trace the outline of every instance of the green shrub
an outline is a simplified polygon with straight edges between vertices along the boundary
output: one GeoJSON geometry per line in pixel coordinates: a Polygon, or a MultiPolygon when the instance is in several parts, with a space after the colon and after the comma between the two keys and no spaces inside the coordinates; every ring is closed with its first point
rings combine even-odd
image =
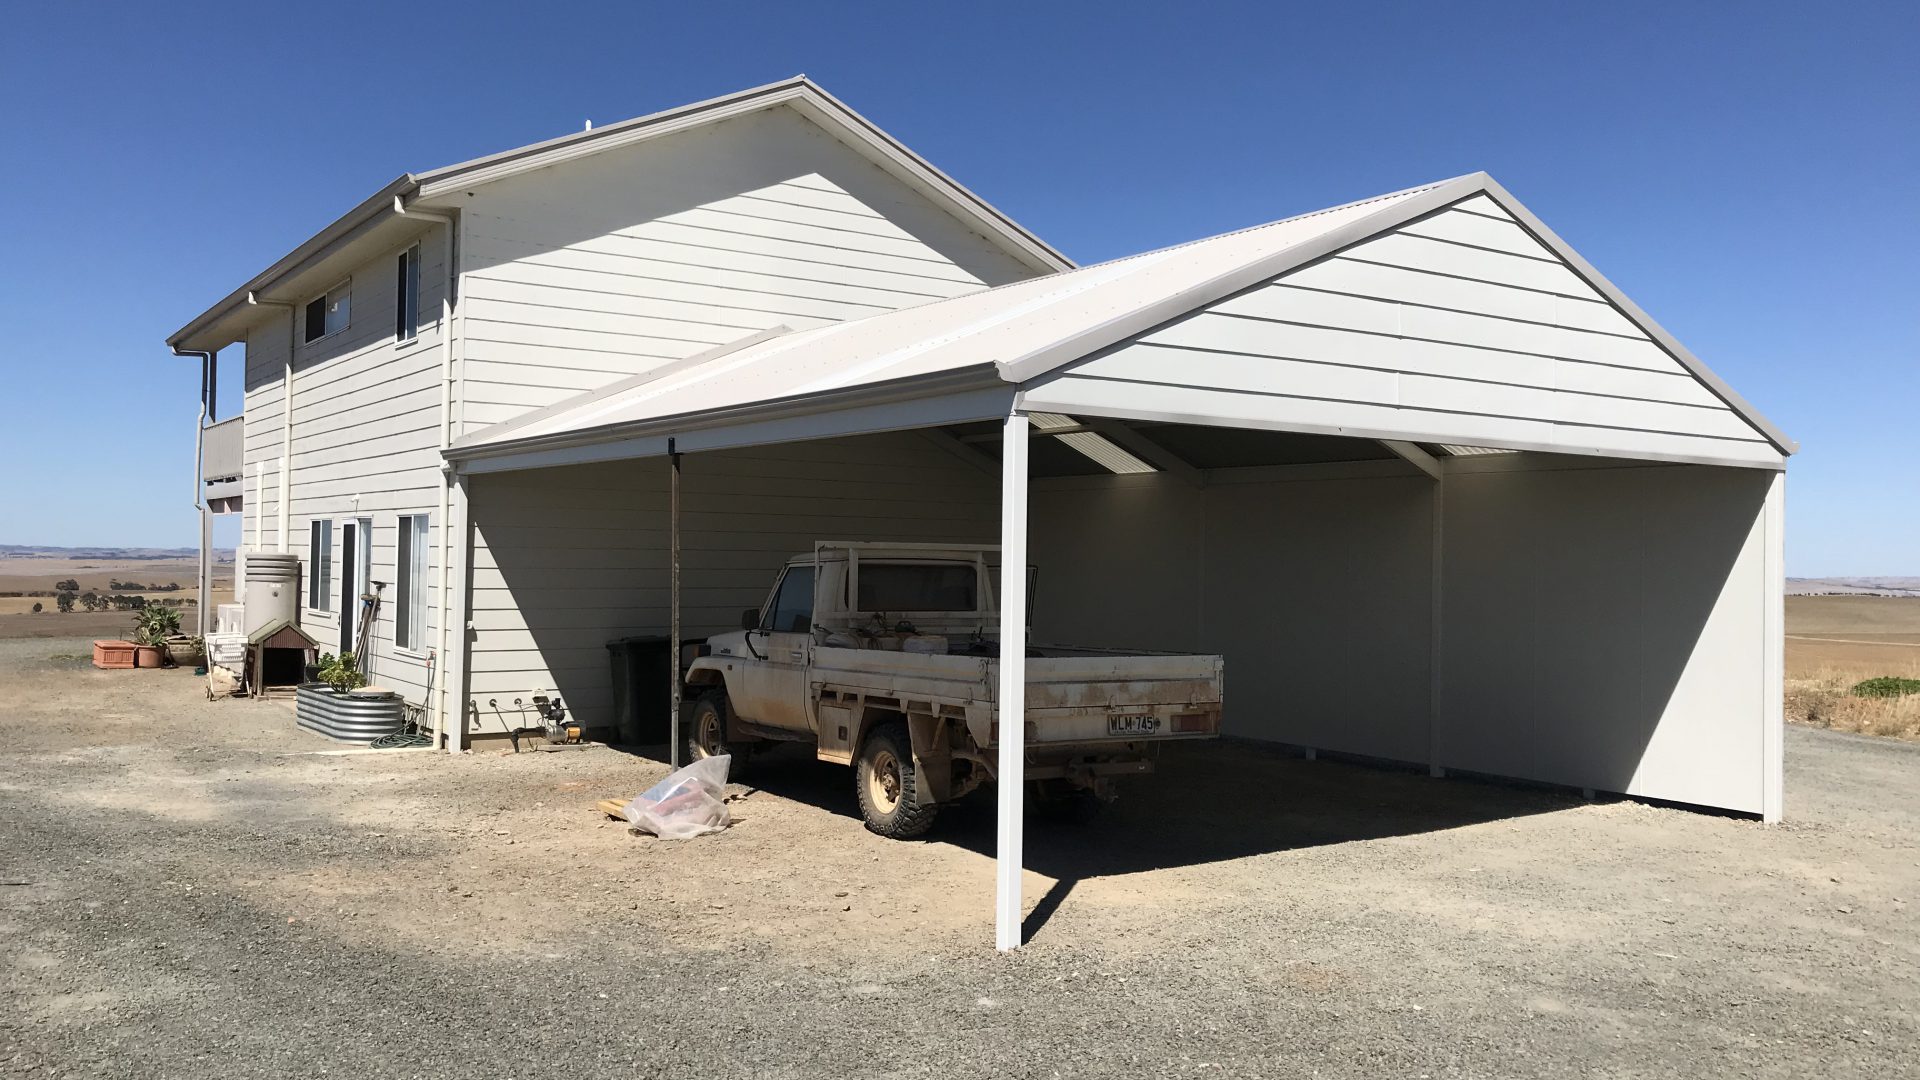
{"type": "Polygon", "coordinates": [[[1920,694],[1920,679],[1894,676],[1883,676],[1862,681],[1854,685],[1851,691],[1855,696],[1877,698],[1892,698],[1915,694],[1920,694]]]}
{"type": "Polygon", "coordinates": [[[337,692],[343,693],[365,687],[368,681],[359,668],[354,653],[344,652],[335,657],[332,653],[319,656],[318,678],[337,692]]]}

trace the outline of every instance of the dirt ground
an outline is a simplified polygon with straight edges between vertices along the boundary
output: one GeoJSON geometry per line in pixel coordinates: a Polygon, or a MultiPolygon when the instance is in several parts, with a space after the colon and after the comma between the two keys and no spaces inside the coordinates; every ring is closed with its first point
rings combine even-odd
{"type": "Polygon", "coordinates": [[[82,641],[0,641],[0,1070],[71,1076],[659,1077],[1054,1076],[1898,1076],[1920,1057],[1920,746],[1810,730],[1789,730],[1789,824],[1772,827],[1733,818],[1289,757],[1228,744],[1171,756],[1093,825],[1029,823],[1028,946],[1009,956],[990,949],[993,815],[987,802],[946,813],[928,842],[885,842],[859,827],[846,771],[796,758],[756,765],[728,833],[674,845],[632,835],[593,812],[594,800],[643,790],[665,767],[606,748],[547,754],[334,753],[278,703],[208,702],[186,672],[96,672],[71,659],[82,641]]]}

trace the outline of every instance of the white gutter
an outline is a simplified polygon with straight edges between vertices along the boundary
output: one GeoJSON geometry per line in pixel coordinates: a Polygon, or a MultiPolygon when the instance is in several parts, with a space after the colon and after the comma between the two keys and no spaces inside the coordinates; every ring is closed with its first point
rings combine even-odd
{"type": "Polygon", "coordinates": [[[298,338],[297,307],[293,302],[261,300],[256,292],[248,291],[247,298],[248,305],[284,307],[289,313],[289,339],[283,366],[283,399],[282,458],[280,466],[279,501],[277,519],[279,552],[286,553],[290,551],[289,537],[290,519],[290,478],[291,474],[293,389],[292,384],[293,366],[292,361],[298,338]]]}
{"type": "Polygon", "coordinates": [[[439,223],[443,230],[443,283],[439,350],[441,362],[441,413],[439,439],[442,478],[437,513],[433,521],[440,538],[437,581],[439,603],[437,645],[433,653],[433,671],[436,699],[428,703],[433,725],[433,747],[438,748],[446,726],[445,719],[448,713],[447,676],[443,663],[449,655],[449,566],[452,530],[448,527],[454,466],[444,456],[452,441],[452,398],[453,376],[452,347],[455,279],[453,229],[455,220],[453,215],[406,208],[402,195],[395,194],[392,203],[394,212],[401,216],[439,223]]]}

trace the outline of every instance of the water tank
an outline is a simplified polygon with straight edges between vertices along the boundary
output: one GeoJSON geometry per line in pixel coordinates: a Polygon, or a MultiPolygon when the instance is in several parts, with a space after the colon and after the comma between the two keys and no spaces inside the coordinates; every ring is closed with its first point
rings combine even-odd
{"type": "Polygon", "coordinates": [[[245,563],[243,605],[246,631],[249,635],[259,628],[281,619],[296,623],[301,580],[299,555],[289,553],[255,552],[249,552],[245,563]]]}

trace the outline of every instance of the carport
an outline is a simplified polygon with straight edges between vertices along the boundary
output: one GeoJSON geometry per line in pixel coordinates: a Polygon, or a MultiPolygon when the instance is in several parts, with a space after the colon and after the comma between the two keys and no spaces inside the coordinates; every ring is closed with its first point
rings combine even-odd
{"type": "MultiPolygon", "coordinates": [[[[1218,651],[1228,658],[1227,734],[1325,752],[1725,809],[1777,821],[1781,814],[1781,511],[1788,440],[1491,179],[1481,173],[1155,252],[827,327],[755,335],[467,436],[447,451],[459,476],[469,587],[452,595],[472,639],[449,664],[453,746],[498,678],[566,686],[570,651],[599,635],[666,627],[683,588],[668,553],[687,518],[689,633],[715,632],[763,592],[778,562],[817,539],[985,539],[998,532],[1002,564],[1040,566],[1034,636],[1085,644],[1218,651]],[[638,598],[624,607],[593,604],[611,588],[638,598]]],[[[1020,944],[1024,730],[1005,723],[998,749],[997,944],[1020,944]]],[[[999,709],[1023,710],[1026,581],[1003,575],[999,709]]]]}

